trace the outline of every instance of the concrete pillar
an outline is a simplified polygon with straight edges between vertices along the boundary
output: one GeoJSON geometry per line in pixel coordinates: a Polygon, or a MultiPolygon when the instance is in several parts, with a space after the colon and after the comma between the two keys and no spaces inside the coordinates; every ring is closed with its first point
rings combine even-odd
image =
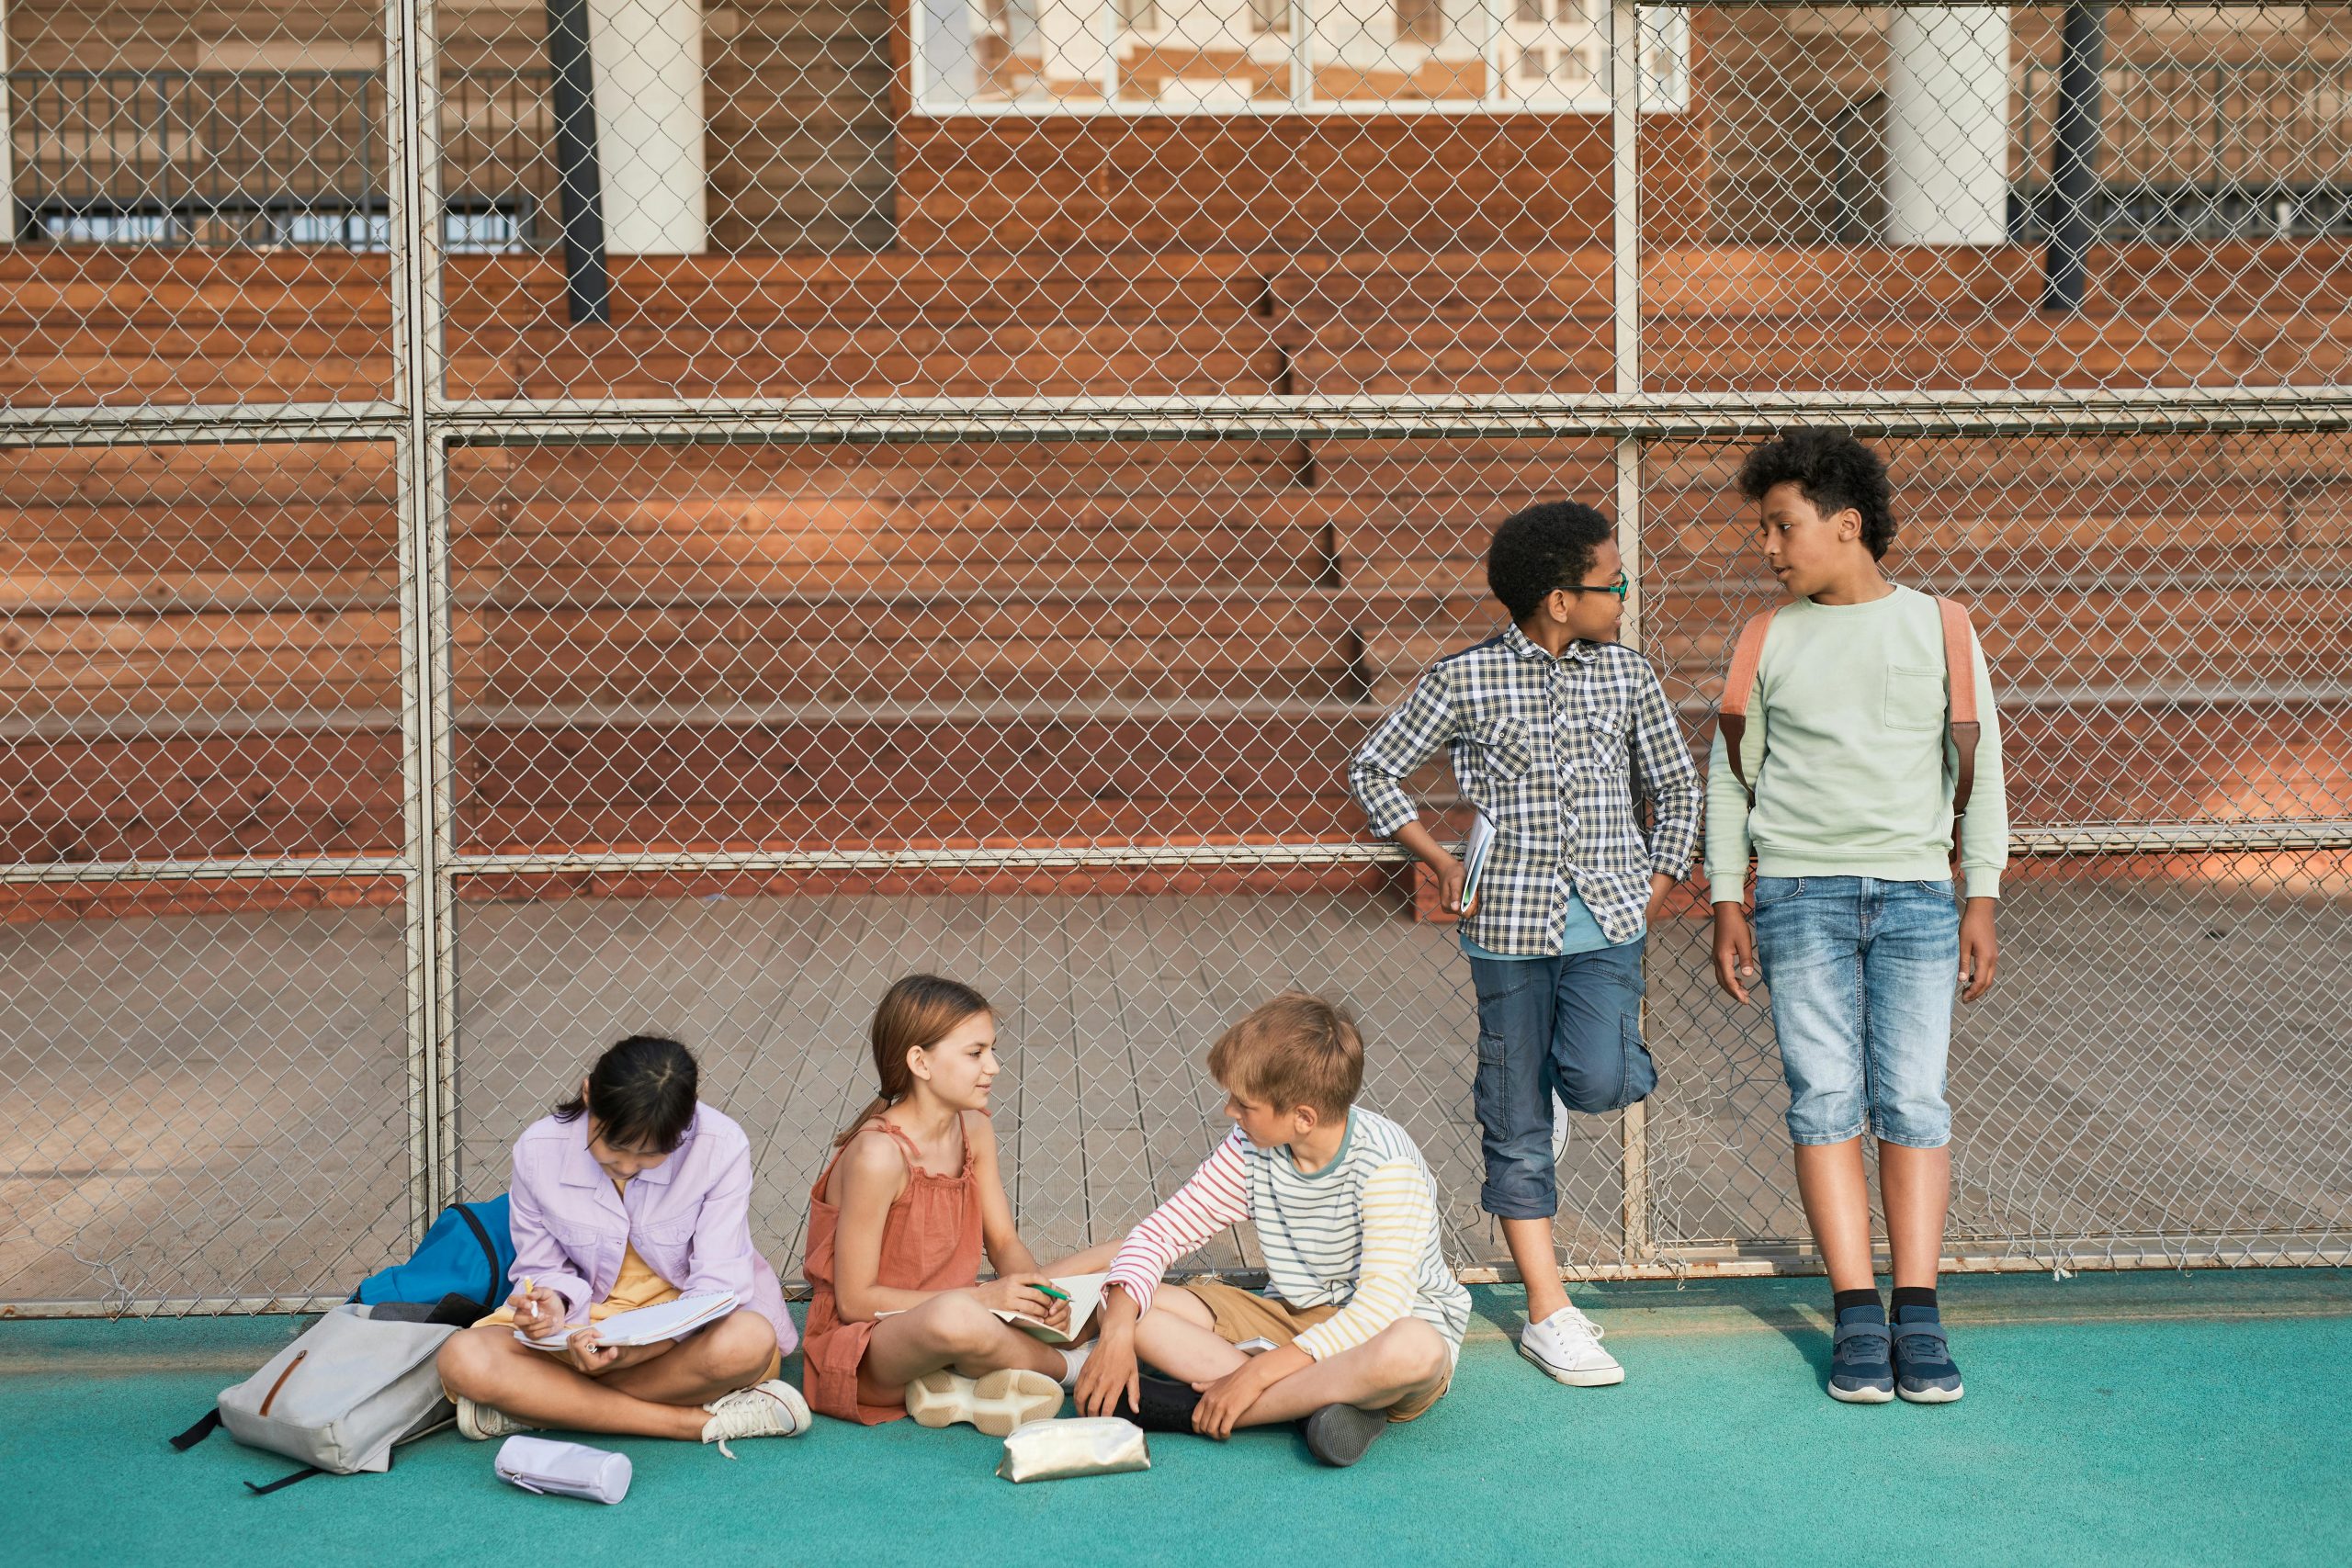
{"type": "Polygon", "coordinates": [[[697,254],[707,250],[707,235],[701,0],[588,0],[597,152],[601,166],[606,250],[615,254],[697,254]]]}
{"type": "Polygon", "coordinates": [[[1897,9],[1891,23],[1888,84],[1887,200],[1889,239],[1895,243],[1992,245],[2007,240],[2010,86],[2010,21],[2006,8],[1932,7],[1897,9]]]}

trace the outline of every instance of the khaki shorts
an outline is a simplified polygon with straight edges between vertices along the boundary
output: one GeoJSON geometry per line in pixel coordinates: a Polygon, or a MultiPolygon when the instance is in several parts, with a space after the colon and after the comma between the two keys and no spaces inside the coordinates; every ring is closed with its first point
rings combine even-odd
{"type": "MultiPolygon", "coordinates": [[[[1187,1292],[1212,1314],[1215,1333],[1232,1345],[1261,1337],[1281,1347],[1292,1344],[1299,1335],[1334,1316],[1339,1309],[1331,1304],[1299,1310],[1278,1299],[1267,1297],[1216,1280],[1204,1280],[1164,1288],[1187,1292]]],[[[1450,1379],[1432,1392],[1409,1397],[1387,1410],[1391,1422],[1410,1422],[1427,1412],[1450,1387],[1450,1379]]]]}

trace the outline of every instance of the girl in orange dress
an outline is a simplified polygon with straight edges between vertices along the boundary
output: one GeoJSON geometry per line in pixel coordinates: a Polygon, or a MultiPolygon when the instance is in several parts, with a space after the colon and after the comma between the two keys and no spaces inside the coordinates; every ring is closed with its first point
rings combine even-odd
{"type": "MultiPolygon", "coordinates": [[[[1069,1307],[1037,1289],[1052,1280],[1019,1237],[1002,1183],[987,1101],[1000,1069],[993,1010],[971,987],[919,974],[894,983],[878,1006],[870,1032],[880,1094],[836,1140],[836,1153],[813,1188],[804,1270],[813,1289],[804,1344],[803,1389],[816,1412],[869,1425],[910,1415],[927,1427],[966,1420],[998,1437],[1023,1421],[1053,1416],[1084,1358],[1085,1346],[1057,1349],[994,1315],[1008,1309],[1062,1327],[1069,1307]],[[983,1285],[978,1272],[984,1250],[998,1277],[983,1285]]],[[[1055,1267],[1063,1275],[1102,1269],[1116,1244],[1105,1244],[1055,1267]]]]}

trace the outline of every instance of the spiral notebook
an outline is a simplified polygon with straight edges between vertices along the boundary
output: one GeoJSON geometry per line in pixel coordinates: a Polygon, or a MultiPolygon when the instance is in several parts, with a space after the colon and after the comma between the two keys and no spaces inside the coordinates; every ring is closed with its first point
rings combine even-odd
{"type": "MultiPolygon", "coordinates": [[[[594,1324],[601,1344],[616,1347],[644,1346],[676,1339],[732,1313],[739,1303],[732,1292],[718,1292],[682,1296],[673,1301],[615,1314],[594,1324]]],[[[571,1336],[584,1325],[565,1325],[554,1337],[535,1338],[519,1327],[514,1330],[515,1339],[531,1348],[552,1352],[566,1351],[571,1336]]]]}

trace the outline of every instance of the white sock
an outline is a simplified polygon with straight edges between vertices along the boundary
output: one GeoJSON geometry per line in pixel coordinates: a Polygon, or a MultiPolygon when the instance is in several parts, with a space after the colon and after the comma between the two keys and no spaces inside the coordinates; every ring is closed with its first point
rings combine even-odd
{"type": "Polygon", "coordinates": [[[1066,1368],[1058,1380],[1063,1388],[1073,1390],[1083,1367],[1094,1346],[1095,1341],[1090,1340],[1082,1343],[1061,1348],[1066,1368]]]}

